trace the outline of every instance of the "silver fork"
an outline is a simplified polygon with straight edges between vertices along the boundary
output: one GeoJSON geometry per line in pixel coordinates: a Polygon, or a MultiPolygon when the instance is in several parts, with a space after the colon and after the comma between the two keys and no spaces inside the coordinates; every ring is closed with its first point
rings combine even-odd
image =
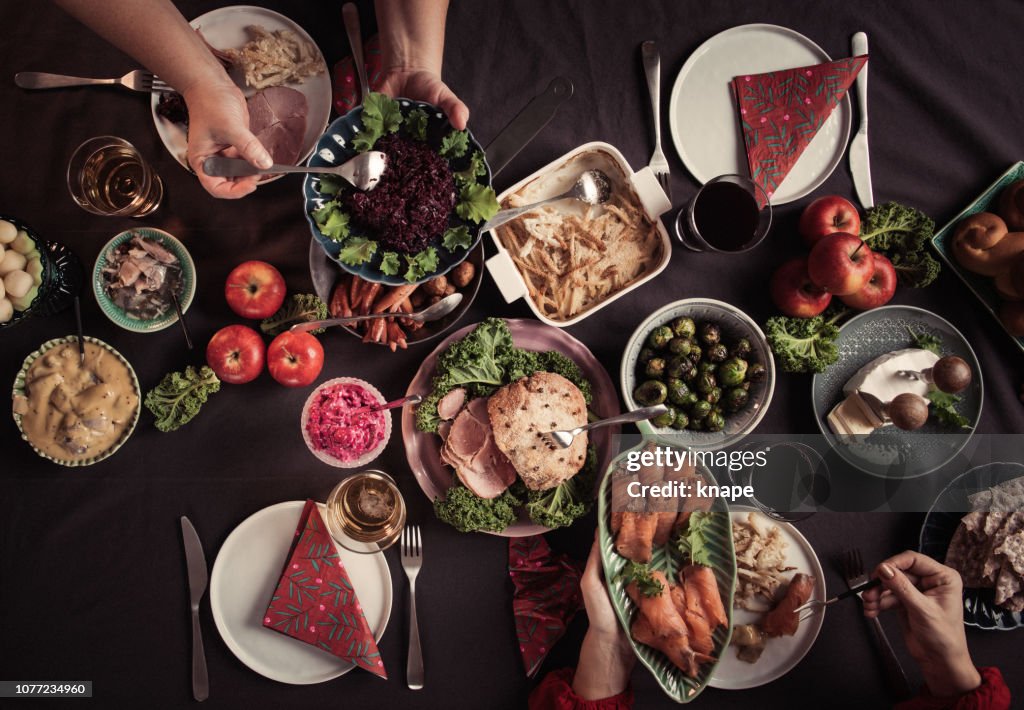
{"type": "Polygon", "coordinates": [[[815,615],[818,611],[822,611],[827,607],[837,602],[855,595],[859,597],[865,591],[881,585],[881,579],[867,580],[865,576],[865,581],[827,600],[812,599],[800,606],[794,609],[793,612],[799,614],[799,621],[803,622],[815,615]]]}
{"type": "Polygon", "coordinates": [[[590,423],[568,430],[558,430],[541,433],[542,440],[549,449],[569,448],[572,444],[575,437],[584,432],[597,428],[620,423],[634,422],[655,417],[668,411],[668,407],[663,404],[646,407],[613,417],[590,423]]]}
{"type": "Polygon", "coordinates": [[[410,597],[409,646],[407,665],[407,684],[410,689],[422,689],[424,681],[423,661],[418,628],[415,597],[415,582],[422,565],[422,549],[419,525],[408,525],[403,530],[401,540],[401,558],[402,566],[409,580],[410,597]]]}
{"type": "MultiPolygon", "coordinates": [[[[901,700],[911,697],[911,691],[907,678],[878,618],[866,620],[872,629],[876,645],[882,661],[888,686],[895,697],[901,700]]],[[[848,587],[854,588],[869,580],[868,576],[865,572],[861,553],[858,548],[852,548],[845,551],[839,561],[842,574],[848,587]]],[[[861,598],[861,592],[856,595],[861,598]]]]}
{"type": "Polygon", "coordinates": [[[175,90],[150,72],[143,70],[134,70],[119,78],[105,79],[86,78],[66,75],[38,72],[20,72],[15,75],[15,82],[17,86],[27,89],[45,89],[81,86],[104,85],[121,85],[135,91],[151,93],[173,92],[175,90]]]}
{"type": "Polygon", "coordinates": [[[660,54],[655,43],[649,40],[643,42],[641,46],[642,59],[651,100],[655,139],[655,146],[649,164],[670,202],[672,198],[669,165],[661,147],[660,100],[660,54]]]}

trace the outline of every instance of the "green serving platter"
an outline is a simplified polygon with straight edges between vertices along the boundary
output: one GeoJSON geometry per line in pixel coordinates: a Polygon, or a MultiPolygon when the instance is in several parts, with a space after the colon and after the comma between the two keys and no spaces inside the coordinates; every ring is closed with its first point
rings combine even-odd
{"type": "MultiPolygon", "coordinates": [[[[711,526],[710,555],[720,594],[730,621],[728,628],[719,628],[713,633],[716,662],[704,665],[696,678],[689,678],[661,652],[647,645],[634,641],[630,633],[631,624],[637,608],[626,592],[625,583],[617,578],[630,561],[616,553],[611,526],[612,498],[612,475],[620,461],[626,458],[631,451],[639,450],[653,441],[657,445],[677,449],[681,448],[669,440],[656,438],[643,442],[633,449],[623,452],[612,461],[601,484],[598,500],[599,545],[606,583],[613,607],[634,651],[641,662],[649,670],[666,694],[678,703],[689,703],[706,687],[718,662],[726,651],[731,637],[736,567],[728,505],[721,499],[715,501],[711,511],[721,514],[715,516],[711,526]]],[[[679,554],[668,545],[654,549],[649,567],[663,572],[671,579],[675,579],[678,571],[684,563],[679,554]]],[[[697,467],[710,485],[715,483],[713,476],[705,468],[697,467]]]]}
{"type": "MultiPolygon", "coordinates": [[[[1024,178],[1024,161],[1018,161],[999,177],[981,194],[932,237],[933,246],[948,266],[965,284],[1006,331],[997,314],[1002,300],[996,291],[991,278],[972,273],[961,266],[953,255],[951,241],[957,224],[966,217],[979,212],[990,211],[989,207],[995,203],[1001,190],[1011,183],[1024,178]]],[[[1024,337],[1015,337],[1007,331],[1007,335],[1024,351],[1024,337]]]]}

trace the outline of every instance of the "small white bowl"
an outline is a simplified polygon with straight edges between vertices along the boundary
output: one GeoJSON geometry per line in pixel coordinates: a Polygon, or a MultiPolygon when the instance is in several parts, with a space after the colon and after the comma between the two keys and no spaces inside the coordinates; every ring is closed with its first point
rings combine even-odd
{"type": "Polygon", "coordinates": [[[349,377],[339,377],[327,381],[318,386],[307,399],[302,411],[300,419],[300,426],[303,439],[312,454],[325,463],[338,468],[356,468],[367,464],[376,459],[388,444],[392,430],[392,423],[391,410],[380,411],[384,418],[384,436],[379,444],[359,457],[350,461],[343,461],[315,447],[307,431],[307,424],[312,406],[324,389],[343,384],[355,385],[361,387],[380,403],[385,403],[386,399],[374,386],[361,379],[349,377]]]}

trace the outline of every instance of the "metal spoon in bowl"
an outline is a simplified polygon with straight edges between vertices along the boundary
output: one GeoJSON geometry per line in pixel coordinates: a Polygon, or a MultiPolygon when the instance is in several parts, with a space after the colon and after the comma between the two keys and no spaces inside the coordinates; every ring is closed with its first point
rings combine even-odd
{"type": "Polygon", "coordinates": [[[461,302],[464,296],[460,293],[453,293],[421,311],[410,313],[399,313],[389,312],[333,318],[324,320],[304,322],[292,326],[289,330],[293,332],[306,332],[317,329],[338,325],[350,325],[365,320],[370,320],[384,318],[394,318],[407,319],[417,322],[425,323],[438,320],[450,314],[461,302]]]}
{"type": "Polygon", "coordinates": [[[601,204],[608,201],[611,195],[611,181],[603,171],[594,169],[583,172],[571,188],[562,194],[524,206],[502,210],[496,214],[481,227],[483,231],[495,228],[510,221],[543,205],[569,198],[573,198],[590,205],[601,204]]]}
{"type": "Polygon", "coordinates": [[[356,155],[339,166],[295,166],[275,164],[266,169],[259,169],[243,159],[212,156],[206,159],[203,164],[203,171],[208,175],[214,177],[239,177],[268,174],[295,173],[329,174],[339,176],[360,191],[370,191],[375,188],[386,168],[387,162],[387,155],[380,151],[369,151],[356,155]]]}

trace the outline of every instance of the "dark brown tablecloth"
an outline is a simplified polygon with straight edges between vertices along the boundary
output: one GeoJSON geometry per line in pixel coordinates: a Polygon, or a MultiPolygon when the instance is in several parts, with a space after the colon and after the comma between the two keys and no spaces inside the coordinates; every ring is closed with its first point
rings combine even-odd
{"type": "MultiPolygon", "coordinates": [[[[1024,153],[1019,69],[1024,63],[1024,6],[1018,3],[742,1],[698,2],[463,2],[450,8],[445,77],[472,108],[471,127],[484,144],[555,74],[573,79],[576,95],[496,181],[500,189],[586,140],[611,141],[638,168],[649,159],[651,132],[637,45],[646,38],[658,39],[663,59],[663,107],[679,67],[702,40],[728,27],[749,22],[774,22],[807,34],[833,56],[847,55],[850,34],[864,29],[870,37],[871,151],[876,201],[898,200],[919,206],[942,224],[1024,153]]],[[[10,418],[0,417],[0,632],[5,650],[0,680],[93,680],[100,707],[176,707],[190,704],[190,641],[178,516],[188,514],[202,538],[211,564],[229,531],[251,513],[282,500],[324,499],[341,474],[309,456],[296,425],[307,391],[281,388],[266,375],[248,386],[225,386],[194,423],[175,433],[159,434],[145,411],[135,435],[115,457],[87,469],[63,469],[39,460],[21,440],[10,418]]],[[[216,328],[237,321],[222,299],[222,282],[233,265],[253,257],[275,263],[294,290],[308,290],[308,231],[301,213],[298,180],[283,179],[238,202],[214,201],[163,149],[152,126],[146,96],[112,88],[30,93],[16,89],[10,77],[21,69],[116,77],[137,65],[46,2],[0,4],[0,67],[0,213],[18,216],[45,237],[69,244],[89,269],[106,239],[138,222],[86,215],[68,197],[63,173],[74,146],[93,135],[116,134],[135,143],[163,176],[167,195],[159,212],[141,223],[172,231],[187,244],[198,266],[198,293],[188,318],[201,350],[189,356],[177,328],[150,335],[131,335],[108,322],[88,294],[82,303],[87,332],[113,344],[132,362],[145,389],[168,371],[202,359],[202,347],[216,328]]],[[[393,614],[380,648],[392,678],[386,682],[358,672],[329,683],[304,687],[276,684],[248,670],[219,638],[205,600],[202,609],[211,682],[210,707],[360,706],[409,707],[522,707],[532,683],[524,678],[514,637],[504,539],[483,535],[460,535],[436,521],[409,471],[397,432],[379,465],[397,475],[413,520],[424,525],[425,563],[419,586],[420,623],[426,661],[426,689],[415,693],[404,688],[407,589],[396,551],[387,552],[395,590],[393,614]]],[[[777,209],[778,223],[765,245],[743,257],[675,254],[669,269],[654,282],[571,329],[616,376],[626,337],[645,314],[670,300],[697,295],[729,300],[762,321],[770,312],[766,284],[771,268],[799,249],[793,225],[802,202],[777,209]]],[[[815,647],[796,669],[771,685],[744,692],[707,691],[697,703],[719,707],[886,707],[890,699],[854,603],[830,611],[815,647]]],[[[1024,432],[1024,410],[1018,400],[1022,355],[955,277],[947,273],[927,292],[899,291],[895,301],[935,310],[961,329],[978,353],[987,380],[980,432],[999,434],[1024,432]]],[[[916,544],[921,514],[819,514],[800,524],[825,564],[830,588],[841,583],[829,561],[848,543],[858,544],[869,561],[916,544]]],[[[390,397],[401,395],[429,345],[391,356],[335,331],[323,337],[328,360],[322,376],[364,376],[390,397]]],[[[25,355],[45,340],[74,330],[69,312],[0,332],[0,381],[11,382],[25,355]]],[[[782,376],[762,432],[815,433],[807,377],[782,376]]],[[[1023,632],[971,632],[967,634],[976,663],[1001,666],[1018,699],[1024,697],[1023,632]]],[[[338,3],[270,3],[309,30],[332,64],[347,53],[338,3]]],[[[465,324],[490,314],[528,317],[525,304],[505,305],[487,278],[465,324]]],[[[593,517],[550,537],[555,546],[583,557],[594,529],[593,517]]],[[[581,614],[544,669],[574,664],[586,621],[581,614]]],[[[672,707],[642,667],[632,675],[639,707],[672,707]]],[[[666,138],[677,206],[696,190],[666,138]]],[[[852,194],[845,160],[819,193],[852,194]]],[[[181,2],[189,18],[223,3],[181,2]]],[[[894,619],[886,621],[902,654],[894,619]]]]}

